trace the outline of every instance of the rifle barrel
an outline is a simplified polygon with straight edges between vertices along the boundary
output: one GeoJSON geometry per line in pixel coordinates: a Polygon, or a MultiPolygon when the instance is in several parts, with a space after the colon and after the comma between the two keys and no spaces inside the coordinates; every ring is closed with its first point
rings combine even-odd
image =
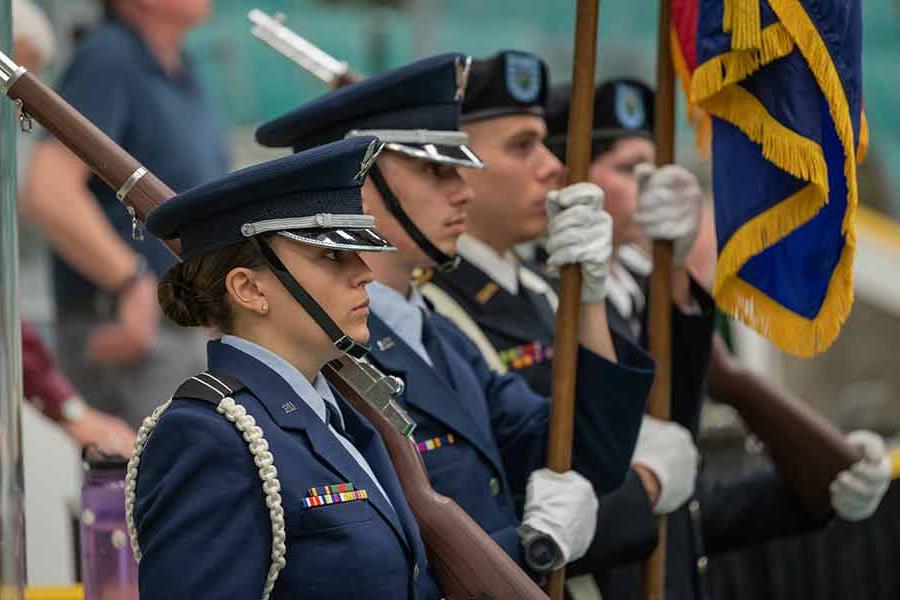
{"type": "Polygon", "coordinates": [[[285,26],[277,19],[258,9],[252,9],[248,14],[248,18],[253,25],[251,31],[253,35],[327,84],[332,85],[337,81],[347,76],[349,72],[349,68],[347,64],[334,58],[304,38],[285,26]]]}

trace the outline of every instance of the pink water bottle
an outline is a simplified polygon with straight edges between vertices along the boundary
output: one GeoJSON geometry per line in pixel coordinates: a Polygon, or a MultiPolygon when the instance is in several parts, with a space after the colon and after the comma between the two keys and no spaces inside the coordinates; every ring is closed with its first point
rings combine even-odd
{"type": "Polygon", "coordinates": [[[124,498],[126,459],[120,456],[109,456],[92,445],[83,451],[83,462],[85,474],[81,492],[81,508],[80,531],[82,578],[84,586],[85,600],[138,600],[137,569],[127,533],[124,498]]]}

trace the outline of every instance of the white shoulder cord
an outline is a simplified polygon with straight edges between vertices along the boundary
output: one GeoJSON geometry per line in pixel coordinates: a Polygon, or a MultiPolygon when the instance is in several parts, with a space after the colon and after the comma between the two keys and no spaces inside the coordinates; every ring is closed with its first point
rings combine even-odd
{"type": "MultiPolygon", "coordinates": [[[[272,535],[271,563],[262,594],[262,600],[268,600],[281,571],[285,567],[286,539],[284,513],[280,491],[281,487],[274,464],[274,458],[264,437],[262,430],[244,407],[212,386],[194,376],[194,380],[213,389],[223,397],[216,410],[235,425],[248,445],[250,453],[258,469],[271,521],[272,535]]],[[[136,493],[136,482],[141,455],[150,433],[156,426],[160,417],[170,405],[172,399],[157,408],[143,422],[138,432],[132,457],[128,463],[125,482],[125,501],[127,529],[135,559],[139,562],[141,557],[133,515],[136,493]]],[[[206,373],[210,377],[231,391],[224,383],[206,373]]]]}

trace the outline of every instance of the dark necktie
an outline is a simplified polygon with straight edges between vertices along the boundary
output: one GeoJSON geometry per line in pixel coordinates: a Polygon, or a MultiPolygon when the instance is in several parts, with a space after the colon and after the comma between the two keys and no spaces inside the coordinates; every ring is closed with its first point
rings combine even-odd
{"type": "Polygon", "coordinates": [[[422,312],[422,342],[432,362],[434,368],[438,374],[447,384],[452,386],[452,379],[450,376],[447,360],[437,335],[430,321],[430,316],[424,309],[422,312]]]}
{"type": "Polygon", "coordinates": [[[325,401],[325,405],[327,422],[339,435],[347,439],[351,444],[356,445],[353,439],[345,429],[342,423],[342,421],[337,408],[327,401],[325,401]]]}
{"type": "Polygon", "coordinates": [[[524,285],[520,278],[518,284],[518,295],[530,304],[539,318],[540,323],[548,336],[552,339],[555,326],[555,312],[549,301],[545,295],[532,290],[524,285]]]}

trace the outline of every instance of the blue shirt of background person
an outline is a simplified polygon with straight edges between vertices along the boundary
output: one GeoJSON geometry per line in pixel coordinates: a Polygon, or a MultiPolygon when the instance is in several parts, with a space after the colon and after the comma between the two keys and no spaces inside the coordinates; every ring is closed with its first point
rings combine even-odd
{"type": "MultiPolygon", "coordinates": [[[[109,16],[101,26],[77,46],[73,59],[59,83],[58,90],[61,96],[174,190],[180,192],[228,173],[228,156],[223,132],[209,96],[201,85],[189,56],[182,55],[182,68],[175,74],[168,73],[135,30],[118,19],[109,16]]],[[[161,242],[149,235],[142,241],[132,240],[132,220],[117,199],[114,191],[93,175],[88,186],[114,228],[135,251],[145,256],[153,272],[159,277],[173,264],[174,258],[161,242]]],[[[71,302],[92,300],[98,291],[96,287],[54,253],[53,260],[53,277],[57,306],[64,306],[71,302]]]]}

